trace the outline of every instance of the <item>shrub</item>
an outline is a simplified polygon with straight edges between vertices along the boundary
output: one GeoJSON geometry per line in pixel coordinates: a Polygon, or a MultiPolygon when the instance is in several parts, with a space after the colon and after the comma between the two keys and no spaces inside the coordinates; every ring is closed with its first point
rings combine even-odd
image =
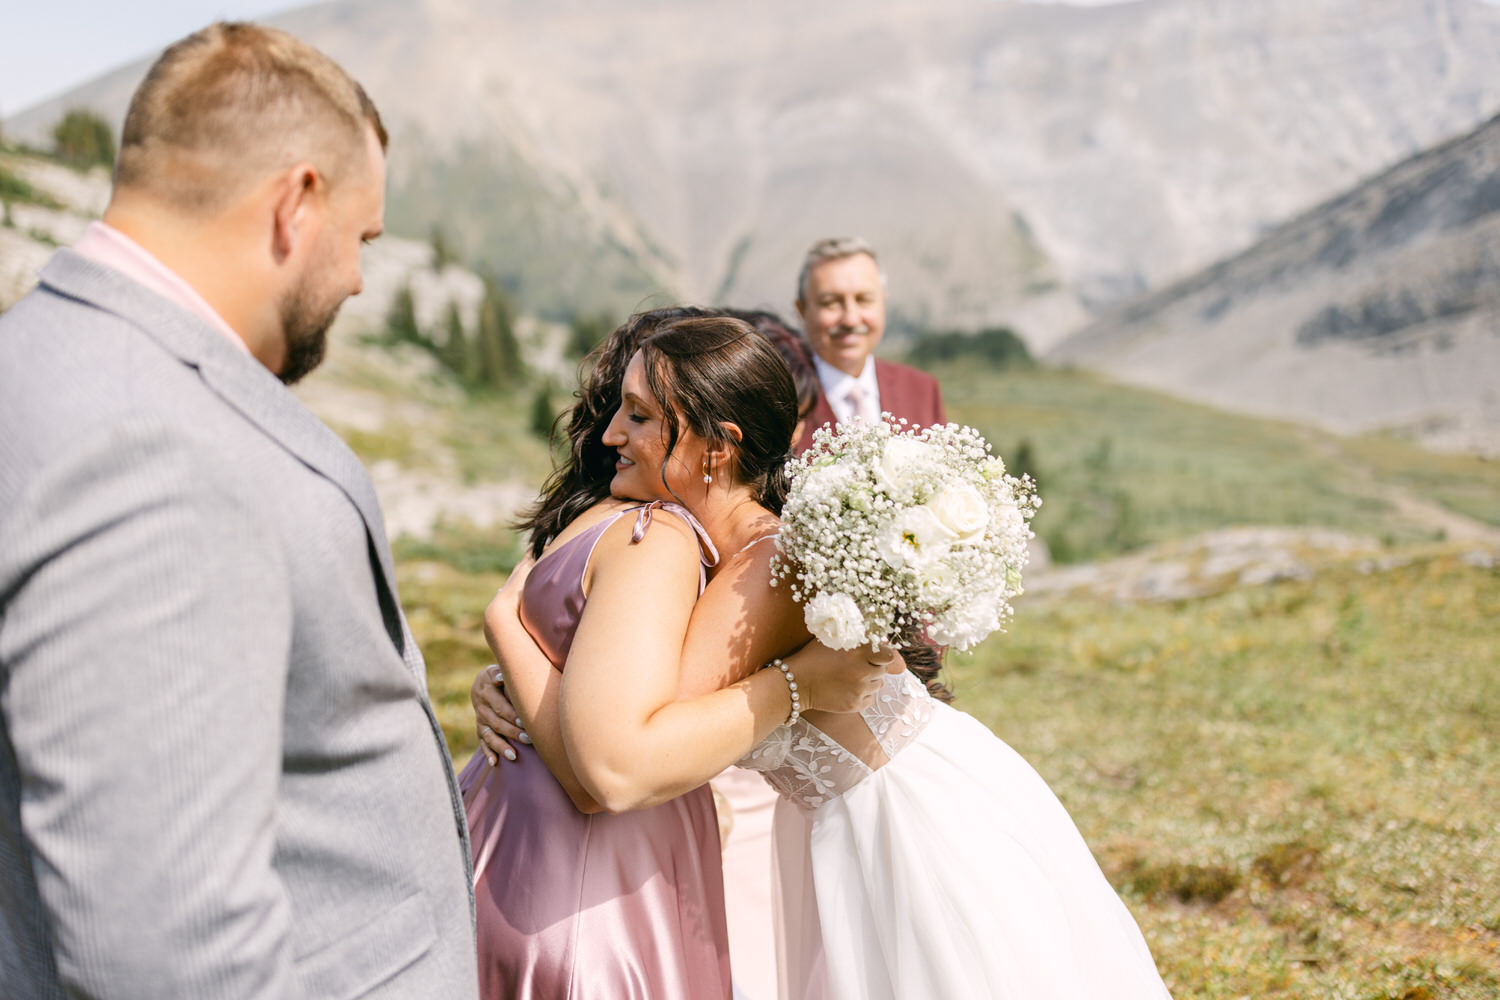
{"type": "Polygon", "coordinates": [[[940,363],[958,361],[979,361],[998,369],[1035,367],[1036,363],[1024,341],[1008,327],[986,328],[974,333],[963,331],[947,331],[930,333],[919,338],[908,353],[908,361],[919,367],[925,367],[940,363]]]}
{"type": "Polygon", "coordinates": [[[55,153],[61,161],[80,169],[87,169],[96,165],[112,167],[115,157],[115,144],[112,130],[102,117],[86,109],[76,108],[68,111],[53,130],[55,153]]]}
{"type": "Polygon", "coordinates": [[[600,314],[590,316],[575,316],[570,323],[569,343],[569,353],[573,356],[581,359],[602,342],[616,326],[607,315],[600,314]]]}

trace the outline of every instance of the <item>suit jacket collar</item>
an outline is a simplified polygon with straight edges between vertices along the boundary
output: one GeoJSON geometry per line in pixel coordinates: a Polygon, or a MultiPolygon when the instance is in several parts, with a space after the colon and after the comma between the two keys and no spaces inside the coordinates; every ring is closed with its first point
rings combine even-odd
{"type": "MultiPolygon", "coordinates": [[[[65,248],[58,251],[40,273],[41,283],[53,292],[94,306],[126,320],[184,364],[197,370],[208,388],[310,468],[338,486],[356,507],[364,522],[385,579],[381,581],[395,601],[394,570],[378,501],[366,471],[347,445],[303,405],[266,367],[197,317],[115,271],[65,248]]],[[[404,629],[395,629],[392,637],[399,651],[406,652],[404,629]]]]}
{"type": "MultiPolygon", "coordinates": [[[[837,419],[820,380],[820,394],[808,416],[802,437],[794,444],[793,453],[800,455],[811,447],[813,431],[827,424],[835,423],[837,419]]],[[[904,401],[898,388],[894,386],[891,377],[895,371],[888,362],[872,358],[875,379],[878,386],[881,409],[903,415],[904,401]]]]}

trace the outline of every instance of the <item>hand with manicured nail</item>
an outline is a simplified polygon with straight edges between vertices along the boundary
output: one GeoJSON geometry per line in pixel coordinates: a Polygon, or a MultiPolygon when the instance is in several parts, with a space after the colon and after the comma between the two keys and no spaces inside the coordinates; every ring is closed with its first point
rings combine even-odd
{"type": "Polygon", "coordinates": [[[519,724],[518,713],[505,695],[499,666],[491,665],[478,672],[471,687],[471,701],[475,712],[477,733],[481,751],[493,767],[501,756],[510,761],[516,761],[516,752],[509,740],[530,744],[530,738],[519,724]]]}

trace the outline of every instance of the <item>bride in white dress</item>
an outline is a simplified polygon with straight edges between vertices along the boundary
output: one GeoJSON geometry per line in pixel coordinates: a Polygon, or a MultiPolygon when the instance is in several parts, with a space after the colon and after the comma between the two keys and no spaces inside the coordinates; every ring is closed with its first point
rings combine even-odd
{"type": "MultiPolygon", "coordinates": [[[[985,1000],[1158,1000],[1167,996],[1145,942],[1066,812],[1036,772],[978,721],[932,698],[918,676],[904,672],[886,677],[872,707],[856,714],[806,713],[774,729],[740,762],[764,775],[780,794],[773,831],[781,912],[778,958],[782,1000],[985,1000]]],[[[683,485],[681,504],[705,525],[736,524],[718,547],[728,553],[693,611],[682,656],[700,678],[723,673],[721,687],[775,655],[788,655],[811,636],[790,587],[774,585],[775,525],[786,493],[723,474],[753,442],[765,453],[773,430],[787,448],[796,410],[790,375],[739,388],[731,412],[711,376],[712,350],[666,352],[661,335],[625,349],[620,411],[609,422],[611,462],[593,472],[628,477],[657,434],[662,482],[683,425],[703,452],[712,439],[719,467],[702,464],[702,485],[683,485]],[[645,372],[669,373],[660,397],[645,372]],[[758,412],[774,406],[781,423],[758,412]]],[[[673,747],[674,774],[700,774],[705,782],[737,754],[768,729],[744,725],[714,746],[673,747]]],[[[482,736],[518,739],[516,710],[480,676],[473,693],[482,736]]],[[[485,618],[510,657],[529,657],[543,676],[554,668],[513,613],[485,618]]],[[[744,350],[755,332],[716,327],[724,340],[714,351],[744,350]]],[[[617,656],[627,660],[632,637],[623,633],[617,656]]],[[[486,743],[492,765],[508,748],[486,743]]],[[[907,654],[909,666],[927,650],[924,646],[907,654]]],[[[641,587],[640,600],[653,601],[650,585],[641,587]]],[[[763,476],[786,474],[775,462],[763,476]]]]}
{"type": "Polygon", "coordinates": [[[1127,1000],[1168,997],[1140,930],[1100,869],[1067,812],[1036,771],[977,720],[934,699],[911,672],[887,677],[884,690],[861,716],[801,718],[776,730],[740,763],[762,773],[779,793],[774,826],[777,887],[783,919],[777,943],[782,1000],[882,1000],[1004,998],[1019,1000],[1127,1000]],[[852,752],[813,723],[835,724],[852,752]],[[861,717],[871,739],[846,724],[861,717]]]}

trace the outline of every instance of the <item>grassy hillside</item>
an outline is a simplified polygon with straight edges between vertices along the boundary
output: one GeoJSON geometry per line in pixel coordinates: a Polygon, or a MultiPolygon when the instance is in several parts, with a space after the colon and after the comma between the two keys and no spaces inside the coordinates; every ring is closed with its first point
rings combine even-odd
{"type": "MultiPolygon", "coordinates": [[[[1037,527],[1073,559],[1106,556],[1149,543],[1242,523],[1323,526],[1376,536],[1385,553],[1329,557],[1307,578],[1251,587],[1229,586],[1188,601],[1125,604],[1077,594],[1022,602],[1011,630],[949,664],[959,702],[1032,761],[1062,799],[1141,924],[1176,998],[1480,999],[1500,995],[1500,730],[1500,579],[1491,544],[1443,542],[1432,518],[1449,508],[1482,523],[1500,523],[1500,467],[1479,460],[1431,455],[1390,439],[1336,439],[1307,429],[1232,416],[1072,373],[1040,371],[997,375],[943,372],[953,416],[981,427],[1013,462],[1021,438],[1028,440],[1047,501],[1037,527]]],[[[491,661],[481,636],[481,616],[516,548],[504,532],[455,532],[400,551],[400,592],[428,662],[432,695],[456,760],[464,764],[475,746],[467,690],[476,670],[491,661]]],[[[522,418],[516,404],[494,399],[456,420],[450,441],[478,468],[516,461],[540,477],[537,447],[512,455],[522,418]]]]}
{"type": "Polygon", "coordinates": [[[1235,415],[1071,371],[1043,370],[995,373],[955,366],[939,370],[951,418],[977,426],[1013,467],[1022,442],[1029,444],[1044,503],[1034,525],[1060,562],[1089,560],[1118,554],[1145,544],[1237,524],[1316,526],[1369,535],[1392,545],[1442,538],[1443,525],[1410,509],[1409,497],[1442,505],[1469,517],[1500,527],[1500,464],[1468,456],[1435,455],[1398,440],[1385,438],[1344,439],[1299,426],[1235,415]]]}
{"type": "Polygon", "coordinates": [[[1347,566],[1307,580],[1230,591],[1190,603],[1122,606],[1082,601],[1022,609],[1011,631],[951,665],[961,706],[982,719],[1033,763],[1062,799],[1141,922],[1176,997],[1476,998],[1500,995],[1500,662],[1493,623],[1500,618],[1500,571],[1439,550],[1414,552],[1410,564],[1379,574],[1347,566]]]}
{"type": "MultiPolygon", "coordinates": [[[[1309,580],[1230,590],[1193,602],[1123,606],[1078,599],[1021,609],[1010,631],[949,664],[959,703],[1018,749],[1050,781],[1141,923],[1174,996],[1181,998],[1346,998],[1356,1000],[1494,997],[1500,986],[1500,652],[1492,624],[1500,618],[1500,571],[1457,556],[1449,546],[1417,549],[1403,567],[1369,574],[1351,563],[1309,580]]],[[[467,692],[474,671],[489,661],[479,632],[482,608],[503,576],[461,573],[434,563],[406,563],[401,570],[402,594],[428,662],[433,697],[459,764],[475,748],[467,692]]]]}
{"type": "MultiPolygon", "coordinates": [[[[1021,441],[1029,442],[1045,501],[1035,527],[1064,561],[1106,558],[1153,543],[1240,524],[1317,526],[1370,535],[1387,545],[1396,559],[1442,541],[1443,530],[1430,523],[1431,510],[1411,510],[1396,498],[1424,498],[1434,510],[1466,514],[1480,524],[1500,525],[1500,464],[1466,456],[1436,455],[1389,438],[1339,438],[1302,427],[1229,414],[1074,372],[1042,370],[995,374],[957,368],[940,371],[952,418],[978,426],[1013,466],[1021,441]]],[[[521,551],[520,541],[505,529],[444,524],[431,540],[397,543],[405,606],[434,644],[424,644],[439,701],[462,686],[488,658],[477,624],[485,604],[521,551]]],[[[439,444],[457,455],[465,478],[493,476],[501,468],[539,485],[549,466],[545,448],[526,428],[525,393],[472,397],[464,407],[431,407],[446,415],[439,444]]],[[[417,463],[420,452],[398,436],[346,434],[368,464],[387,457],[417,463]]],[[[450,743],[461,758],[473,750],[466,696],[456,701],[450,743]]],[[[1198,613],[1194,605],[1171,605],[1166,613],[1192,621],[1198,613]]]]}

